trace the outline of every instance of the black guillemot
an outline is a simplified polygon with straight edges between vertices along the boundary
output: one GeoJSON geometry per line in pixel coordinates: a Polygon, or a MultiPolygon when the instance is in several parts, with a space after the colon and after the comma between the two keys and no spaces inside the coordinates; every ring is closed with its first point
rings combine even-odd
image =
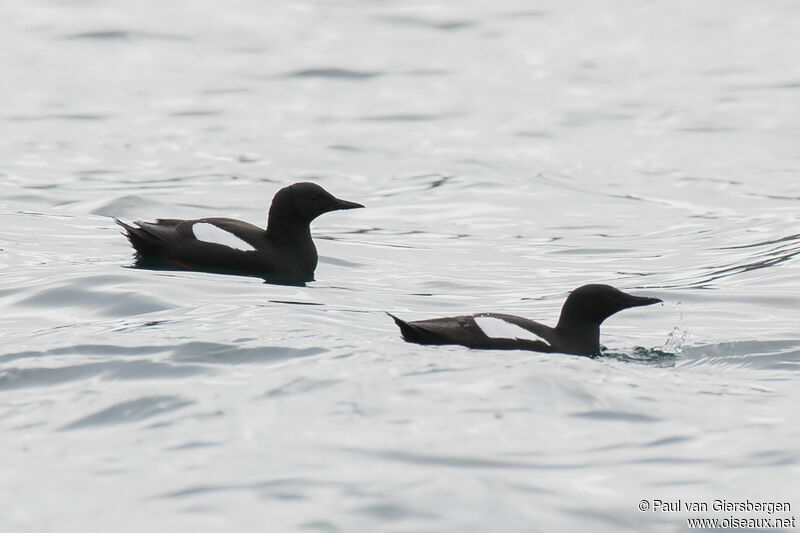
{"type": "Polygon", "coordinates": [[[154,222],[135,222],[135,226],[114,219],[125,230],[125,234],[136,252],[136,265],[147,268],[161,267],[256,276],[281,282],[300,283],[313,280],[318,260],[317,251],[311,236],[310,223],[321,214],[332,211],[365,207],[360,204],[336,198],[320,186],[302,181],[283,188],[275,194],[269,212],[266,230],[239,220],[224,218],[206,218],[191,220],[159,219],[154,222]]]}
{"type": "Polygon", "coordinates": [[[663,301],[657,298],[630,295],[608,285],[588,284],[573,290],[564,303],[557,326],[552,328],[531,320],[507,314],[487,313],[407,322],[390,314],[400,329],[403,337],[407,341],[420,344],[435,345],[455,344],[478,349],[530,350],[540,352],[550,352],[589,356],[598,355],[600,348],[599,342],[600,326],[605,319],[623,309],[654,304],[663,301]]]}

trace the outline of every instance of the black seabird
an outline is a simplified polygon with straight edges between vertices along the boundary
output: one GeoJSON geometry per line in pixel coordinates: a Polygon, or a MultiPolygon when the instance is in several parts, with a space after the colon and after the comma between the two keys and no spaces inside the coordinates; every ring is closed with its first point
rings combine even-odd
{"type": "Polygon", "coordinates": [[[291,283],[300,283],[313,280],[318,257],[310,232],[310,222],[325,212],[365,207],[357,203],[338,199],[316,184],[303,182],[284,187],[275,194],[269,212],[266,230],[243,221],[226,218],[205,218],[193,220],[158,219],[155,223],[136,221],[134,226],[115,219],[125,230],[125,234],[136,252],[136,266],[147,268],[171,268],[256,276],[272,281],[291,283]]]}
{"type": "Polygon", "coordinates": [[[592,356],[599,354],[599,343],[600,325],[605,319],[623,309],[654,304],[663,301],[657,298],[630,295],[608,285],[588,284],[573,290],[563,305],[557,326],[552,328],[531,320],[512,315],[492,313],[440,318],[410,322],[404,321],[390,314],[399,327],[405,340],[413,343],[434,345],[455,344],[481,349],[515,349],[592,356]]]}

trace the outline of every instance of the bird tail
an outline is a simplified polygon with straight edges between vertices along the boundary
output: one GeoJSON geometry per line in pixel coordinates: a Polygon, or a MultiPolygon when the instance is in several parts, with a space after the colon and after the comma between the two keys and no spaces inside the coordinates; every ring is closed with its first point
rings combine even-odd
{"type": "Polygon", "coordinates": [[[402,335],[405,340],[413,342],[420,342],[421,339],[420,335],[420,331],[413,325],[388,312],[385,313],[392,318],[400,329],[402,335]]]}
{"type": "Polygon", "coordinates": [[[161,240],[156,236],[140,227],[130,225],[114,217],[114,221],[124,229],[123,235],[125,235],[131,245],[135,250],[138,256],[156,255],[161,240]]]}

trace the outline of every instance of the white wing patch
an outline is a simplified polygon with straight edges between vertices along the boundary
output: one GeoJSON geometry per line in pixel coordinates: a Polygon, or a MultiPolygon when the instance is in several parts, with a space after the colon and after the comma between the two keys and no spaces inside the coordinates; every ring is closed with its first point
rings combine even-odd
{"type": "Polygon", "coordinates": [[[487,337],[494,338],[531,340],[543,342],[549,346],[546,340],[532,332],[517,325],[497,317],[489,316],[474,316],[474,321],[487,337]]]}
{"type": "Polygon", "coordinates": [[[192,225],[192,231],[197,239],[204,242],[218,244],[242,251],[256,251],[253,246],[231,233],[213,224],[212,223],[196,223],[192,225]]]}

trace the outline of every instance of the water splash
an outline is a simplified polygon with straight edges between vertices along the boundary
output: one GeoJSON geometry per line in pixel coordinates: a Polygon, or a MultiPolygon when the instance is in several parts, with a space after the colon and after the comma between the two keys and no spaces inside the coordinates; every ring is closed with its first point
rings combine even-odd
{"type": "Polygon", "coordinates": [[[660,367],[670,367],[674,366],[678,355],[658,348],[648,348],[637,346],[630,353],[611,351],[602,346],[598,358],[611,359],[626,362],[635,362],[660,367]]]}
{"type": "Polygon", "coordinates": [[[677,324],[670,333],[666,341],[661,350],[665,352],[671,352],[675,354],[681,354],[688,335],[688,331],[684,322],[684,317],[680,307],[682,302],[678,301],[676,304],[677,324]]]}

